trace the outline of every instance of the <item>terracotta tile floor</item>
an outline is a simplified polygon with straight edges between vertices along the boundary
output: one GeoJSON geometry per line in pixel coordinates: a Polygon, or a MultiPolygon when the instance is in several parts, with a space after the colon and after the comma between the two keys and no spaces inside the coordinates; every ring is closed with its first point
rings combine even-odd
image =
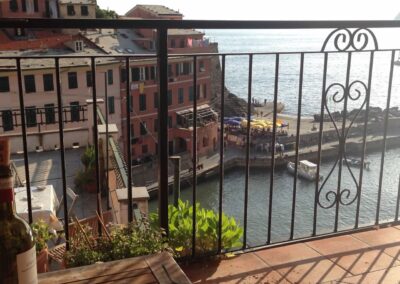
{"type": "Polygon", "coordinates": [[[380,283],[393,283],[400,284],[400,226],[329,238],[256,251],[221,260],[209,260],[181,267],[194,283],[283,283],[369,283],[373,284],[380,283]]]}

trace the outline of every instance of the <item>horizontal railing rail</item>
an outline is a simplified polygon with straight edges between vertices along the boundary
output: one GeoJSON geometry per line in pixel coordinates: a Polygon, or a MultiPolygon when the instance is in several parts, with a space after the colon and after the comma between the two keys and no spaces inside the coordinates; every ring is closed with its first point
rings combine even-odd
{"type": "MultiPolygon", "coordinates": [[[[132,120],[137,116],[131,106],[131,62],[136,59],[157,58],[158,120],[157,127],[158,173],[158,209],[160,225],[168,233],[169,155],[169,111],[168,107],[169,73],[168,63],[170,58],[183,57],[192,61],[193,71],[187,75],[191,84],[196,87],[199,79],[199,59],[205,56],[219,58],[221,70],[219,100],[220,104],[218,142],[215,147],[219,152],[217,169],[219,173],[217,212],[218,220],[216,254],[227,250],[223,243],[224,182],[226,154],[225,105],[227,97],[225,86],[227,73],[227,58],[238,56],[246,57],[243,64],[247,71],[247,78],[243,79],[246,89],[246,113],[240,136],[243,146],[244,187],[243,194],[243,234],[241,250],[257,247],[249,242],[249,204],[251,200],[251,169],[253,161],[253,142],[260,137],[265,140],[261,146],[269,149],[268,154],[262,160],[268,168],[268,184],[264,185],[267,196],[265,206],[265,245],[273,245],[304,239],[296,236],[296,208],[299,190],[300,160],[308,154],[301,149],[302,137],[302,115],[305,103],[306,60],[307,54],[320,54],[322,59],[320,75],[321,81],[320,91],[316,98],[319,121],[315,121],[316,135],[309,134],[313,142],[305,146],[314,148],[316,166],[311,183],[313,195],[307,197],[312,200],[312,211],[309,216],[312,230],[310,239],[327,234],[318,231],[318,220],[328,209],[333,211],[333,234],[341,234],[340,217],[347,208],[355,207],[353,230],[364,228],[360,223],[360,210],[365,174],[364,166],[369,136],[375,135],[369,128],[377,126],[381,131],[378,149],[380,153],[377,190],[377,206],[373,217],[375,225],[388,224],[380,219],[384,182],[385,159],[392,115],[389,111],[383,111],[374,125],[370,120],[371,106],[371,91],[377,54],[381,52],[389,54],[389,64],[379,72],[388,76],[384,110],[390,109],[396,94],[392,94],[395,63],[397,49],[380,49],[373,28],[400,28],[400,21],[193,21],[151,20],[100,20],[0,19],[0,28],[65,28],[93,29],[97,28],[124,29],[149,28],[157,30],[157,54],[153,54],[29,56],[0,55],[0,60],[5,59],[15,60],[15,68],[7,69],[18,73],[18,89],[25,163],[26,185],[30,189],[26,115],[22,84],[23,60],[28,59],[53,58],[56,77],[58,119],[62,169],[63,197],[67,201],[66,190],[64,133],[63,126],[68,121],[63,115],[63,104],[60,75],[61,63],[64,58],[89,58],[92,83],[91,95],[94,102],[100,97],[96,84],[97,58],[114,58],[125,71],[125,101],[121,105],[128,118],[122,122],[127,145],[126,154],[128,158],[125,164],[117,143],[106,133],[108,140],[105,145],[113,152],[112,165],[118,168],[117,177],[119,183],[127,188],[128,200],[132,200],[132,191],[129,186],[133,184],[132,167],[132,120]],[[321,49],[314,51],[240,52],[168,54],[168,29],[179,29],[192,28],[215,29],[330,29],[329,34],[321,45],[321,49]],[[287,199],[286,205],[290,213],[288,240],[273,241],[274,215],[274,199],[276,195],[276,169],[287,162],[280,149],[278,123],[278,101],[280,97],[283,58],[287,55],[296,55],[300,59],[297,64],[298,76],[290,87],[295,90],[296,128],[291,155],[293,178],[293,192],[287,199]],[[266,54],[273,59],[265,63],[274,75],[272,85],[272,120],[267,130],[252,131],[252,104],[254,96],[255,59],[266,54]],[[351,161],[346,146],[354,142],[351,135],[356,123],[359,131],[357,135],[361,166],[358,173],[351,169],[351,161]],[[338,54],[346,56],[342,81],[332,81],[329,71],[331,57],[338,54]],[[369,72],[362,78],[353,78],[351,72],[357,53],[368,55],[367,65],[363,67],[369,72]],[[328,169],[322,169],[321,165],[327,142],[331,143],[332,163],[328,169]],[[327,120],[333,136],[327,141],[325,132],[327,126],[323,120],[327,120]],[[324,170],[327,174],[322,180],[320,176],[324,170]],[[331,48],[326,46],[332,40],[331,48]],[[345,170],[349,175],[344,178],[345,170]],[[340,115],[333,114],[339,110],[340,115]]],[[[199,157],[198,144],[199,130],[202,126],[197,119],[192,119],[191,129],[192,166],[189,170],[188,183],[192,186],[191,204],[197,204],[199,200],[197,184],[201,171],[197,170],[199,157]]],[[[106,106],[105,117],[99,118],[99,108],[93,103],[93,136],[95,151],[96,169],[97,207],[101,211],[99,148],[98,124],[108,125],[109,113],[106,106]]],[[[191,256],[197,256],[197,206],[193,206],[191,240],[191,256]]],[[[191,105],[194,118],[198,115],[198,88],[193,87],[191,105]]],[[[393,223],[399,223],[398,216],[400,195],[398,191],[393,223]]],[[[133,203],[128,201],[128,222],[133,220],[133,203]]],[[[29,219],[32,223],[32,211],[30,191],[28,190],[29,219]]],[[[65,201],[64,214],[68,216],[67,205],[65,201]]],[[[66,237],[68,241],[68,226],[65,226],[66,237]]],[[[400,137],[400,132],[391,136],[400,137]]]]}

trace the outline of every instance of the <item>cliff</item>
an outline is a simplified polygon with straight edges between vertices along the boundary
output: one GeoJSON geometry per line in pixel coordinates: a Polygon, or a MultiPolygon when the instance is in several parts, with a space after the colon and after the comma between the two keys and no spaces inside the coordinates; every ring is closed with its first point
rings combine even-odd
{"type": "MultiPolygon", "coordinates": [[[[211,105],[216,111],[220,112],[221,108],[221,82],[222,76],[220,60],[220,56],[212,56],[211,61],[211,73],[210,71],[211,79],[211,105]]],[[[225,85],[225,106],[224,110],[225,117],[234,116],[244,116],[247,112],[247,102],[243,99],[230,92],[225,85]]],[[[218,53],[218,43],[212,43],[211,45],[213,53],[218,53]]],[[[252,106],[252,112],[255,110],[252,106]]]]}

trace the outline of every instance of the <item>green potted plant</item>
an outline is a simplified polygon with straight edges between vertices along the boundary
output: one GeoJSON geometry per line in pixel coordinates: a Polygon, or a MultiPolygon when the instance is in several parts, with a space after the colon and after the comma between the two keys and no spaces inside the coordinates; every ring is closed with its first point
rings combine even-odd
{"type": "Polygon", "coordinates": [[[55,235],[51,233],[51,229],[49,227],[47,223],[42,220],[37,221],[31,224],[32,232],[35,240],[36,246],[37,271],[39,273],[48,272],[48,247],[47,242],[55,238],[55,235]]]}
{"type": "Polygon", "coordinates": [[[79,170],[75,178],[74,182],[77,189],[82,190],[93,193],[96,192],[96,187],[95,164],[95,150],[94,146],[88,146],[85,150],[81,157],[81,161],[84,166],[84,170],[79,170]]]}
{"type": "MultiPolygon", "coordinates": [[[[184,202],[179,199],[177,208],[173,205],[169,205],[168,209],[169,231],[169,236],[168,240],[169,244],[173,250],[176,257],[185,257],[191,255],[192,238],[193,222],[192,224],[193,207],[188,201],[184,202]]],[[[217,250],[219,223],[219,215],[212,210],[202,208],[198,202],[196,205],[196,252],[200,255],[207,255],[217,250]]],[[[222,249],[228,250],[242,246],[243,228],[239,226],[233,217],[229,217],[223,213],[222,216],[222,229],[221,233],[222,237],[222,249]]],[[[153,213],[150,215],[151,223],[154,227],[158,226],[158,213],[153,213]]]]}

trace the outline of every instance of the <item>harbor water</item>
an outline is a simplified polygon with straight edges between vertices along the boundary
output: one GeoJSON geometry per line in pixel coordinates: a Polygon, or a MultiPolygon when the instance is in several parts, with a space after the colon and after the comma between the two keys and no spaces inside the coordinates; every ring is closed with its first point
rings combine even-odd
{"type": "MultiPolygon", "coordinates": [[[[319,30],[272,31],[258,30],[206,30],[206,35],[213,41],[218,42],[220,52],[298,52],[320,51],[330,30],[319,30]]],[[[270,189],[270,174],[269,170],[251,169],[249,182],[248,225],[248,242],[249,246],[264,245],[267,239],[267,231],[270,189]]],[[[293,198],[293,186],[294,178],[284,169],[275,169],[272,208],[272,243],[289,239],[290,234],[293,198]]],[[[351,54],[350,62],[348,53],[329,53],[326,78],[328,86],[334,83],[345,84],[348,61],[351,65],[348,82],[359,80],[367,84],[370,64],[370,51],[351,54]]],[[[320,110],[324,64],[324,53],[306,53],[304,59],[304,70],[302,112],[302,116],[311,116],[320,110]]],[[[297,115],[300,62],[300,53],[279,55],[278,100],[285,105],[284,114],[297,115]]],[[[364,171],[362,183],[359,217],[360,226],[373,225],[376,217],[381,159],[382,152],[369,153],[367,158],[370,162],[370,169],[364,171]]],[[[379,220],[384,221],[393,220],[396,212],[399,177],[400,149],[391,149],[385,153],[381,202],[379,220]]],[[[294,238],[311,236],[313,228],[316,183],[298,179],[295,207],[294,230],[294,238]]],[[[238,168],[225,173],[223,197],[223,212],[234,217],[243,225],[245,184],[245,168],[238,168]]],[[[261,102],[273,100],[274,90],[276,54],[255,55],[253,65],[253,97],[261,102]]],[[[358,201],[351,202],[357,194],[356,183],[360,183],[359,175],[360,169],[343,166],[341,182],[341,190],[348,189],[349,196],[342,194],[342,202],[352,204],[339,206],[338,229],[342,230],[354,228],[358,201]]],[[[371,82],[371,106],[386,108],[390,67],[392,63],[390,51],[379,51],[374,54],[373,74],[371,82]]],[[[249,55],[226,56],[226,85],[229,90],[240,97],[247,99],[249,55]]],[[[203,207],[218,210],[219,194],[219,178],[211,178],[197,185],[197,200],[203,207]]],[[[317,234],[333,232],[334,228],[336,206],[326,210],[318,204],[316,214],[317,234]]],[[[394,30],[377,29],[373,31],[377,39],[379,49],[400,48],[400,37],[393,38],[394,30]]],[[[328,192],[338,190],[338,164],[319,195],[320,205],[327,206],[334,196],[328,192]]],[[[400,66],[394,66],[391,107],[400,105],[400,66]]],[[[335,164],[334,159],[321,163],[321,174],[326,178],[335,164]]],[[[192,186],[182,189],[181,198],[192,201],[192,186]]],[[[357,101],[349,101],[349,109],[361,107],[361,99],[357,101]]],[[[331,111],[341,111],[343,106],[331,103],[331,111]]],[[[150,209],[154,211],[157,207],[157,201],[150,202],[150,209]]],[[[398,51],[394,56],[397,60],[398,51]]]]}
{"type": "MultiPolygon", "coordinates": [[[[248,214],[248,243],[252,246],[264,244],[267,238],[267,232],[270,185],[270,170],[250,170],[248,214]]],[[[294,177],[284,169],[276,169],[274,179],[272,210],[272,223],[271,230],[273,243],[289,239],[291,222],[294,177]]],[[[381,153],[375,152],[366,156],[370,164],[369,170],[364,169],[360,205],[360,226],[373,225],[375,222],[379,187],[379,181],[381,158],[381,153]]],[[[394,220],[396,208],[399,178],[400,149],[392,149],[387,151],[384,166],[380,217],[381,222],[394,220]]],[[[298,178],[295,211],[294,238],[311,236],[313,227],[315,194],[316,190],[315,183],[298,178]]],[[[225,173],[223,197],[223,211],[230,216],[234,217],[243,226],[245,183],[245,169],[239,168],[225,173]]],[[[204,207],[218,211],[219,193],[219,178],[211,178],[197,185],[197,201],[204,207]]],[[[318,205],[317,210],[317,234],[333,232],[334,228],[336,206],[330,209],[324,209],[318,205]]],[[[350,205],[339,205],[339,230],[354,229],[357,204],[357,200],[350,205]]],[[[342,201],[349,201],[353,199],[356,193],[356,187],[348,168],[344,165],[341,189],[349,189],[350,197],[342,201]]],[[[321,191],[320,200],[323,205],[329,204],[325,197],[326,193],[332,190],[337,191],[337,167],[321,191]]],[[[325,178],[334,165],[334,161],[321,163],[321,173],[325,178]]],[[[188,187],[181,190],[181,199],[191,202],[192,198],[192,187],[188,187]]],[[[350,167],[358,183],[360,168],[350,167]]],[[[150,203],[150,210],[157,210],[157,201],[153,199],[150,203]]],[[[172,196],[168,199],[172,202],[172,196]]]]}

